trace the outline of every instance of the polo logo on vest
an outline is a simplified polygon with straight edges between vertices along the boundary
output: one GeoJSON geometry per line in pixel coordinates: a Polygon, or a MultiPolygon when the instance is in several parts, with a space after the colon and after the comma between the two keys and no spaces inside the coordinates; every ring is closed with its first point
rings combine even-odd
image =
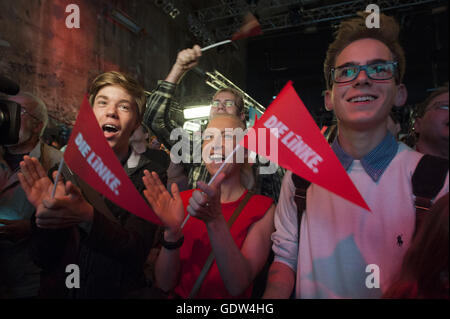
{"type": "Polygon", "coordinates": [[[404,242],[403,243],[402,236],[404,235],[398,235],[397,238],[397,244],[400,248],[402,246],[404,242]]]}

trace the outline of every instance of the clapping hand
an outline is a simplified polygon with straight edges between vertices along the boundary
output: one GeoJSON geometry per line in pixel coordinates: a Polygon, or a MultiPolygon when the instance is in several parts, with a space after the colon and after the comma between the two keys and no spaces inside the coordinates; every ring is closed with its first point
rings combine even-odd
{"type": "MultiPolygon", "coordinates": [[[[28,156],[24,156],[23,160],[20,164],[21,172],[18,173],[19,180],[29,202],[36,208],[40,205],[45,198],[50,198],[54,185],[53,183],[47,175],[46,172],[40,163],[36,158],[32,158],[28,156]]],[[[55,193],[55,195],[61,195],[65,194],[64,186],[62,183],[58,183],[55,193]]],[[[53,173],[55,178],[57,172],[53,173]]]]}
{"type": "Polygon", "coordinates": [[[177,184],[173,183],[171,187],[172,196],[167,190],[161,182],[156,172],[149,173],[146,169],[144,173],[143,181],[146,188],[143,193],[155,212],[169,232],[174,237],[181,232],[181,225],[185,216],[183,203],[179,191],[177,184]]]}
{"type": "MultiPolygon", "coordinates": [[[[64,184],[61,178],[57,183],[54,196],[52,198],[52,193],[54,185],[37,159],[24,156],[24,161],[20,162],[21,171],[18,175],[19,180],[29,201],[36,209],[36,225],[41,228],[58,229],[73,226],[85,221],[92,221],[93,217],[93,207],[84,199],[79,188],[72,184],[70,181],[64,184]]],[[[53,172],[53,178],[55,179],[57,172],[53,172]]]]}
{"type": "MultiPolygon", "coordinates": [[[[56,196],[53,198],[47,198],[43,200],[42,205],[38,206],[36,214],[36,225],[41,228],[54,229],[60,229],[78,225],[83,222],[90,222],[93,220],[94,212],[94,208],[84,198],[79,188],[69,181],[64,186],[66,195],[56,196]]],[[[59,183],[64,184],[61,182],[57,182],[59,183]]]]}

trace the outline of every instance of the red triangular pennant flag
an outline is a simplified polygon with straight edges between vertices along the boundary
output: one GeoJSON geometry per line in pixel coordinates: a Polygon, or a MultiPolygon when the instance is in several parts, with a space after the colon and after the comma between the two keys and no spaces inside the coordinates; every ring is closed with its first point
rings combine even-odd
{"type": "Polygon", "coordinates": [[[263,156],[309,181],[322,187],[348,200],[365,209],[370,210],[331,148],[301,100],[292,85],[289,81],[260,119],[240,142],[241,145],[263,156]],[[270,127],[278,130],[271,130],[270,139],[263,137],[270,127]],[[269,148],[273,148],[276,143],[277,150],[268,152],[269,148]]]}
{"type": "Polygon", "coordinates": [[[258,21],[254,15],[250,13],[247,13],[247,14],[244,18],[243,24],[239,30],[233,34],[231,40],[234,41],[245,38],[253,36],[261,35],[262,33],[261,27],[258,21]]]}
{"type": "Polygon", "coordinates": [[[138,192],[126,173],[112,149],[108,144],[94,114],[86,95],[81,106],[66,149],[64,153],[64,159],[70,169],[93,188],[116,204],[137,216],[157,224],[161,224],[160,220],[138,192]]]}

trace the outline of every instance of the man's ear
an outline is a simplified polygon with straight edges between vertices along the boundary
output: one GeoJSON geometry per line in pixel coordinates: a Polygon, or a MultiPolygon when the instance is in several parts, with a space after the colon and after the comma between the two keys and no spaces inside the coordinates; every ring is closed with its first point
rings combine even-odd
{"type": "Polygon", "coordinates": [[[404,84],[400,84],[398,87],[397,92],[395,98],[394,104],[397,108],[398,107],[404,106],[407,100],[408,93],[405,85],[404,84]]]}
{"type": "Polygon", "coordinates": [[[325,104],[325,108],[327,111],[331,111],[335,108],[334,107],[332,100],[332,94],[330,90],[326,90],[325,93],[324,100],[325,104]]]}
{"type": "Polygon", "coordinates": [[[242,112],[240,114],[240,119],[245,122],[245,114],[246,113],[242,112]]]}

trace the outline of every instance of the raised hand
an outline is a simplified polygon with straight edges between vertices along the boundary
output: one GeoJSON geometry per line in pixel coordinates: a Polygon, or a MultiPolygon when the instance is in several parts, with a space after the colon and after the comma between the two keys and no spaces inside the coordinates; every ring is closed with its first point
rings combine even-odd
{"type": "Polygon", "coordinates": [[[161,182],[156,172],[149,173],[146,169],[144,173],[143,181],[146,188],[143,193],[155,212],[169,232],[173,234],[178,234],[181,230],[181,225],[185,216],[183,203],[179,191],[177,184],[173,183],[171,187],[172,195],[169,193],[161,182]]]}
{"type": "Polygon", "coordinates": [[[224,173],[220,173],[212,184],[208,185],[200,181],[197,184],[201,191],[195,191],[189,201],[189,205],[187,208],[188,213],[192,216],[197,218],[207,223],[213,221],[222,216],[221,205],[220,198],[221,200],[221,194],[220,187],[222,182],[226,176],[224,173]]]}
{"type": "Polygon", "coordinates": [[[183,50],[178,53],[177,59],[170,72],[166,79],[166,81],[173,83],[177,83],[185,73],[197,65],[200,58],[202,54],[200,46],[196,45],[192,48],[183,50]]]}
{"type": "Polygon", "coordinates": [[[200,46],[196,45],[191,49],[186,49],[179,52],[177,58],[175,65],[184,71],[190,70],[191,69],[198,64],[199,58],[200,58],[202,54],[200,46]]]}
{"type": "MultiPolygon", "coordinates": [[[[50,198],[54,184],[47,175],[44,169],[40,163],[36,158],[32,158],[25,155],[23,160],[20,164],[21,172],[18,173],[19,180],[29,202],[36,208],[40,205],[45,198],[50,198]]],[[[64,185],[61,181],[57,186],[55,194],[57,195],[61,195],[65,194],[64,185]]],[[[54,172],[53,178],[55,177],[57,172],[54,172]]]]}

